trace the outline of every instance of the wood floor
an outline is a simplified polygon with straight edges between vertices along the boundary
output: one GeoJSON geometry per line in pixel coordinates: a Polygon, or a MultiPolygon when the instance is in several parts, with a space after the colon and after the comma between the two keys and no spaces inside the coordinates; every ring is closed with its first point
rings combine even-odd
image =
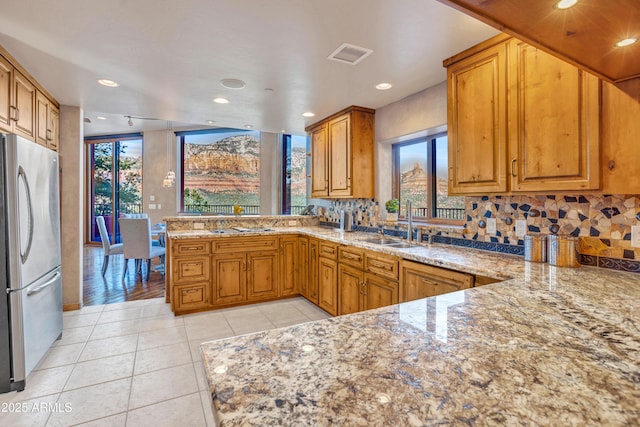
{"type": "MultiPolygon", "coordinates": [[[[165,278],[163,274],[152,270],[148,278],[142,280],[140,275],[135,275],[135,269],[133,260],[129,261],[128,271],[123,284],[122,279],[122,273],[124,266],[123,255],[117,255],[110,258],[106,274],[102,278],[101,271],[103,256],[103,250],[101,246],[84,246],[83,301],[85,306],[162,297],[165,293],[165,278]]],[[[159,264],[159,258],[155,258],[152,262],[152,268],[159,264]]]]}

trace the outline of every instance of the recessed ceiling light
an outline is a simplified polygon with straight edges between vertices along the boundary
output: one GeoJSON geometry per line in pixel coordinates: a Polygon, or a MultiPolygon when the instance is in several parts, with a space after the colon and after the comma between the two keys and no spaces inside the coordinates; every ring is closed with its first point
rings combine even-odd
{"type": "Polygon", "coordinates": [[[107,118],[102,116],[96,116],[96,119],[101,120],[107,120],[107,118]]]}
{"type": "Polygon", "coordinates": [[[251,125],[245,125],[245,128],[247,129],[251,129],[254,127],[251,125]]]}
{"type": "Polygon", "coordinates": [[[209,124],[213,124],[216,122],[212,120],[207,120],[206,123],[209,124]]]}
{"type": "Polygon", "coordinates": [[[282,134],[287,133],[287,130],[285,129],[281,129],[281,133],[284,133],[282,134]]]}
{"type": "Polygon", "coordinates": [[[625,47],[633,44],[637,42],[639,38],[633,37],[630,38],[628,38],[618,41],[616,44],[617,47],[625,47]]]}
{"type": "Polygon", "coordinates": [[[117,87],[120,85],[116,82],[108,79],[100,79],[99,78],[98,83],[104,86],[111,87],[117,87]]]}
{"type": "Polygon", "coordinates": [[[213,101],[216,103],[222,104],[226,104],[229,103],[229,100],[225,98],[219,97],[216,98],[215,97],[213,101]]]}
{"type": "Polygon", "coordinates": [[[313,117],[316,115],[312,112],[306,112],[302,114],[302,116],[307,117],[313,117]]]}
{"type": "Polygon", "coordinates": [[[226,88],[233,89],[242,89],[246,87],[246,83],[243,81],[239,79],[227,78],[229,79],[224,79],[220,81],[221,85],[226,88]]]}
{"type": "Polygon", "coordinates": [[[555,5],[556,8],[559,9],[567,9],[577,4],[578,0],[559,0],[555,5]]]}
{"type": "Polygon", "coordinates": [[[391,88],[392,86],[392,84],[388,83],[380,83],[375,86],[377,90],[387,90],[391,88]]]}

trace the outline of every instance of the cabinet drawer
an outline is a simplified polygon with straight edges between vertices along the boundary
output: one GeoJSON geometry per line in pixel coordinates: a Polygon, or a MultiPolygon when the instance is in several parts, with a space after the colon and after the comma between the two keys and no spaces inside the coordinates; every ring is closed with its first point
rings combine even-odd
{"type": "Polygon", "coordinates": [[[319,245],[319,256],[335,260],[337,259],[338,248],[338,244],[324,241],[320,241],[318,247],[319,245]]]}
{"type": "Polygon", "coordinates": [[[409,261],[402,261],[401,296],[401,302],[405,302],[417,299],[435,296],[464,289],[468,289],[472,287],[474,282],[472,275],[417,263],[409,261]]]}
{"type": "Polygon", "coordinates": [[[191,255],[205,255],[210,254],[210,242],[205,240],[180,240],[174,242],[172,248],[172,256],[191,255]]]}
{"type": "Polygon", "coordinates": [[[365,258],[363,250],[358,248],[346,246],[340,246],[338,252],[338,256],[339,262],[343,264],[347,264],[361,269],[364,267],[364,260],[365,258]]]}
{"type": "Polygon", "coordinates": [[[397,281],[399,277],[399,259],[394,257],[385,256],[381,254],[377,254],[367,253],[365,259],[365,271],[383,277],[389,278],[397,281]]]}
{"type": "Polygon", "coordinates": [[[209,287],[210,288],[209,283],[198,283],[196,284],[174,286],[174,291],[175,311],[178,312],[202,308],[210,305],[209,287]]]}
{"type": "Polygon", "coordinates": [[[239,251],[244,252],[251,251],[274,250],[278,250],[278,239],[273,237],[267,238],[224,238],[218,239],[213,242],[214,248],[214,252],[237,252],[239,251]]]}
{"type": "Polygon", "coordinates": [[[173,283],[179,283],[210,280],[210,260],[209,256],[201,256],[199,257],[191,257],[182,259],[176,258],[172,261],[173,273],[173,283]]]}

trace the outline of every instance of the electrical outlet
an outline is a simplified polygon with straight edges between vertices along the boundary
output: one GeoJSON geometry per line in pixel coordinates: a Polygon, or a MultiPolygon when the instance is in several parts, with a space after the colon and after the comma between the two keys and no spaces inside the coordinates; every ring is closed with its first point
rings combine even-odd
{"type": "Polygon", "coordinates": [[[297,225],[297,221],[295,220],[289,220],[288,222],[288,226],[295,226],[297,225]]]}
{"type": "Polygon", "coordinates": [[[640,226],[632,226],[631,229],[631,246],[634,247],[640,247],[640,226]]]}
{"type": "Polygon", "coordinates": [[[204,229],[204,223],[198,222],[194,222],[193,224],[193,228],[196,230],[200,230],[204,229]]]}
{"type": "Polygon", "coordinates": [[[148,207],[149,210],[155,210],[156,208],[156,204],[149,204],[148,207]]]}
{"type": "Polygon", "coordinates": [[[161,204],[157,204],[157,209],[160,210],[161,208],[161,204]]]}
{"type": "Polygon", "coordinates": [[[487,233],[491,235],[495,235],[496,233],[496,229],[497,225],[496,218],[488,218],[486,222],[487,222],[487,228],[486,226],[487,232],[487,233]]]}
{"type": "Polygon", "coordinates": [[[527,221],[523,219],[519,219],[521,220],[516,220],[515,230],[516,236],[521,238],[525,236],[527,227],[527,221]]]}
{"type": "Polygon", "coordinates": [[[154,195],[150,195],[149,198],[150,201],[155,201],[155,197],[154,195]]]}

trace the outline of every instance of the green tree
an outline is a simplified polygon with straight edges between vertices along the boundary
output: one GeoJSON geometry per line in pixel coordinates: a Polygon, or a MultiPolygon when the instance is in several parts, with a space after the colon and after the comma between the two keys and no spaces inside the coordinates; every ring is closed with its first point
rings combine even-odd
{"type": "Polygon", "coordinates": [[[209,203],[200,192],[196,189],[184,188],[184,205],[194,206],[209,206],[209,203]]]}
{"type": "MultiPolygon", "coordinates": [[[[94,203],[96,215],[112,215],[113,179],[113,144],[109,143],[93,144],[94,156],[94,203]]],[[[141,202],[142,185],[141,166],[141,159],[136,157],[126,156],[126,150],[127,146],[119,141],[116,145],[118,152],[118,169],[119,173],[118,180],[119,205],[139,205],[141,202]]]]}

